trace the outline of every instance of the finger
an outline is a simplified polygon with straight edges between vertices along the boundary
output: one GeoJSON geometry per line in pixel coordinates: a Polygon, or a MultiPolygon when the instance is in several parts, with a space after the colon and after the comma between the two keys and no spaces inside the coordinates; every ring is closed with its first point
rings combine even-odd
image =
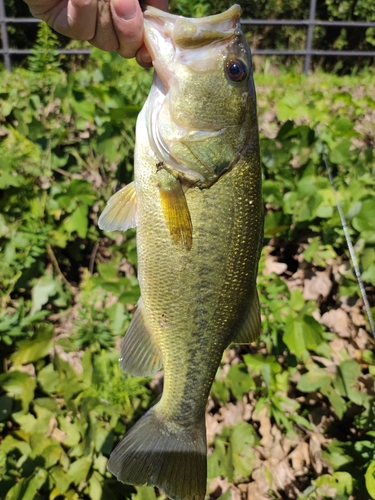
{"type": "Polygon", "coordinates": [[[97,0],[69,0],[68,2],[66,19],[70,37],[83,40],[89,40],[95,36],[97,20],[97,0]]]}
{"type": "Polygon", "coordinates": [[[41,18],[40,16],[58,7],[61,9],[66,6],[68,0],[25,0],[29,8],[31,13],[33,16],[41,18]]]}
{"type": "Polygon", "coordinates": [[[127,58],[131,58],[135,56],[138,50],[143,45],[143,15],[138,0],[112,0],[112,17],[119,43],[119,46],[117,50],[120,55],[127,58]]]}
{"type": "Polygon", "coordinates": [[[112,50],[117,50],[119,47],[119,41],[116,32],[114,28],[111,10],[111,0],[97,0],[97,20],[96,25],[95,36],[89,40],[91,44],[103,50],[111,51],[112,50]]]}
{"type": "MultiPolygon", "coordinates": [[[[144,43],[139,49],[136,54],[137,63],[146,68],[152,67],[152,59],[144,43]]],[[[168,12],[168,0],[148,0],[147,5],[155,7],[168,12]]]]}
{"type": "Polygon", "coordinates": [[[139,65],[140,65],[146,68],[152,67],[152,59],[144,44],[137,52],[136,55],[136,59],[139,65]]]}
{"type": "Polygon", "coordinates": [[[85,40],[92,38],[95,34],[97,13],[97,0],[28,0],[28,4],[32,15],[43,20],[53,28],[60,33],[73,38],[85,40]]]}
{"type": "Polygon", "coordinates": [[[146,2],[147,5],[152,6],[167,12],[168,10],[168,0],[150,0],[146,2]]]}

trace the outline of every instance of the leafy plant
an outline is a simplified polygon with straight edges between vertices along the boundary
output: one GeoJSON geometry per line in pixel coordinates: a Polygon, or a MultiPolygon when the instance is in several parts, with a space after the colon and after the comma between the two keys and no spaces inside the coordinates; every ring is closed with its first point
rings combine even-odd
{"type": "MultiPolygon", "coordinates": [[[[46,498],[130,498],[155,500],[159,494],[149,487],[132,488],[117,482],[106,470],[107,459],[116,442],[155,399],[149,380],[125,376],[118,366],[119,347],[139,296],[135,233],[103,233],[97,227],[98,216],[113,192],[132,180],[135,118],[148,92],[152,74],[113,53],[102,53],[95,48],[87,65],[65,74],[52,50],[36,64],[53,71],[36,72],[19,68],[14,73],[0,72],[0,240],[0,497],[5,499],[46,498]]],[[[226,354],[213,386],[208,419],[211,436],[208,464],[210,493],[225,499],[232,495],[228,485],[240,495],[274,497],[285,491],[293,498],[365,498],[374,496],[374,396],[375,359],[368,339],[355,276],[351,268],[333,193],[323,167],[322,152],[326,150],[371,301],[373,297],[375,247],[373,217],[374,136],[371,115],[375,107],[371,73],[355,78],[340,78],[318,73],[309,79],[283,71],[279,76],[256,73],[264,176],[264,198],[266,209],[266,235],[258,282],[264,332],[257,346],[238,346],[226,354]],[[321,273],[329,280],[329,291],[306,298],[306,284],[321,273]],[[349,328],[343,329],[322,320],[325,314],[339,310],[348,319],[349,328]],[[280,463],[284,474],[273,468],[280,463]]],[[[57,45],[46,30],[39,42],[52,49],[57,45]]]]}
{"type": "Polygon", "coordinates": [[[60,63],[58,59],[58,50],[59,42],[57,36],[45,22],[42,22],[39,27],[36,42],[32,50],[32,54],[28,59],[29,69],[34,72],[39,73],[54,71],[60,67],[60,63]]]}

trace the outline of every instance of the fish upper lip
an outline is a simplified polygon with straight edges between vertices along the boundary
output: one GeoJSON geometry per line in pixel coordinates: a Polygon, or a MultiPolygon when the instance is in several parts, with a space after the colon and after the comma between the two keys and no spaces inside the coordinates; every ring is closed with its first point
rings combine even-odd
{"type": "Polygon", "coordinates": [[[200,18],[188,18],[160,10],[155,7],[146,5],[146,8],[144,12],[144,16],[156,17],[167,20],[173,21],[179,18],[194,22],[194,24],[208,24],[211,26],[217,24],[219,24],[234,18],[239,18],[241,13],[241,8],[239,4],[235,4],[224,12],[200,18]]]}
{"type": "Polygon", "coordinates": [[[153,7],[147,7],[144,13],[145,24],[149,23],[152,27],[170,38],[173,44],[183,49],[192,49],[207,45],[215,41],[224,40],[234,35],[240,20],[241,9],[239,5],[235,4],[225,12],[219,14],[198,18],[187,18],[169,13],[153,7]]]}

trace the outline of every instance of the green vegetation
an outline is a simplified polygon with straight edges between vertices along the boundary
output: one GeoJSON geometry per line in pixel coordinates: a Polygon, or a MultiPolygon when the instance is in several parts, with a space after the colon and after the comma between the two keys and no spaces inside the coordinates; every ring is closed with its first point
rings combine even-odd
{"type": "MultiPolygon", "coordinates": [[[[158,382],[124,375],[118,367],[119,347],[139,294],[136,272],[135,232],[103,233],[97,227],[97,218],[111,194],[132,179],[135,118],[150,88],[151,73],[114,54],[94,50],[88,67],[67,74],[59,68],[60,61],[51,51],[30,57],[30,68],[0,73],[0,497],[8,500],[47,499],[156,499],[153,489],[121,485],[106,470],[107,459],[116,442],[158,395],[158,382]]],[[[258,345],[227,350],[209,401],[207,417],[210,450],[208,490],[212,498],[239,498],[350,499],[375,498],[375,357],[355,278],[351,268],[342,229],[322,159],[322,146],[326,148],[372,305],[374,301],[375,272],[374,129],[375,97],[372,74],[341,78],[318,74],[309,79],[288,73],[277,76],[266,73],[256,75],[264,173],[264,199],[266,207],[265,244],[260,267],[259,284],[264,330],[258,345]]],[[[38,39],[41,46],[55,47],[53,40],[44,26],[38,39]]]]}
{"type": "MultiPolygon", "coordinates": [[[[314,36],[313,45],[315,49],[320,50],[374,51],[375,41],[375,28],[351,27],[333,27],[319,26],[314,29],[314,36]]],[[[245,27],[253,49],[276,49],[299,50],[306,46],[307,26],[277,26],[263,25],[257,26],[245,27]]],[[[300,20],[309,18],[310,1],[291,0],[284,2],[277,0],[247,0],[237,2],[241,4],[243,11],[243,19],[284,19],[300,20]]],[[[316,19],[327,21],[352,21],[375,22],[375,10],[371,1],[365,0],[322,0],[316,3],[316,19]]],[[[223,11],[233,4],[235,0],[169,0],[171,12],[190,17],[198,17],[223,11]]],[[[371,67],[374,61],[373,57],[356,58],[350,57],[322,57],[313,56],[313,64],[326,70],[347,73],[357,72],[359,68],[371,67]]],[[[37,27],[33,24],[12,25],[8,28],[11,48],[32,48],[37,40],[37,27]]],[[[26,3],[15,0],[5,0],[6,13],[10,17],[26,17],[30,15],[26,3]]],[[[277,56],[272,59],[276,65],[285,64],[301,69],[303,58],[294,56],[277,56]]],[[[68,39],[62,35],[58,35],[61,46],[67,46],[77,48],[88,47],[90,45],[68,39]]],[[[12,56],[12,61],[23,64],[23,56],[12,56]]]]}

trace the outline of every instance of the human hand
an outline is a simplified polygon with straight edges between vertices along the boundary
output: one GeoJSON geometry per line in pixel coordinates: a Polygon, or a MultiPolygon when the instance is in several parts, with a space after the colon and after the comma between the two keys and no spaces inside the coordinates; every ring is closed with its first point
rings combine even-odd
{"type": "MultiPolygon", "coordinates": [[[[87,40],[94,46],[107,51],[116,50],[122,56],[126,58],[136,57],[139,64],[143,66],[151,66],[151,58],[143,44],[143,14],[138,0],[25,0],[29,7],[32,15],[43,20],[58,32],[68,37],[83,40],[87,40]]],[[[147,4],[166,11],[168,7],[168,0],[148,0],[147,4]]]]}

